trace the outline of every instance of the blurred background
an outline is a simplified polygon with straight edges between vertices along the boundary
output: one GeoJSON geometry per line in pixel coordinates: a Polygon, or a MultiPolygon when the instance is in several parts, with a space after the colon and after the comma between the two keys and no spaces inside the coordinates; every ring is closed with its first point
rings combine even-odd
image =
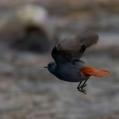
{"type": "Polygon", "coordinates": [[[0,119],[119,119],[119,61],[119,38],[119,0],[51,0],[0,0],[0,119]],[[104,68],[112,72],[110,77],[100,79],[92,77],[88,82],[87,91],[87,95],[78,92],[76,88],[78,84],[61,81],[57,79],[52,75],[45,69],[43,67],[47,65],[52,59],[50,55],[51,50],[53,46],[57,40],[57,37],[60,38],[65,35],[67,36],[71,36],[82,31],[82,30],[86,30],[98,32],[99,36],[99,40],[98,44],[94,46],[87,51],[82,59],[88,64],[92,65],[98,68],[104,68]]]}

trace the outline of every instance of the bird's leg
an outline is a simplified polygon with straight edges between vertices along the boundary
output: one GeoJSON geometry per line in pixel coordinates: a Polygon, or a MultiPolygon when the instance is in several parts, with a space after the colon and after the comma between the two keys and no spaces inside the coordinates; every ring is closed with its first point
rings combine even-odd
{"type": "Polygon", "coordinates": [[[86,83],[88,79],[87,79],[85,80],[84,80],[83,84],[80,86],[82,89],[88,85],[86,83]]]}
{"type": "Polygon", "coordinates": [[[81,83],[82,85],[83,80],[81,81],[80,82],[77,87],[77,90],[81,92],[82,92],[81,83]]]}
{"type": "Polygon", "coordinates": [[[81,81],[80,82],[77,88],[78,90],[79,91],[85,94],[86,94],[86,90],[84,88],[86,87],[86,83],[88,79],[84,80],[84,81],[85,82],[81,81]],[[83,82],[83,84],[81,83],[83,82]],[[81,84],[82,84],[82,85],[81,86],[81,84]]]}
{"type": "Polygon", "coordinates": [[[77,90],[80,91],[80,82],[77,87],[77,90]]]}
{"type": "Polygon", "coordinates": [[[88,85],[86,83],[88,79],[86,79],[86,81],[85,79],[83,83],[80,87],[82,93],[83,92],[85,95],[86,93],[86,89],[83,89],[88,85]]]}

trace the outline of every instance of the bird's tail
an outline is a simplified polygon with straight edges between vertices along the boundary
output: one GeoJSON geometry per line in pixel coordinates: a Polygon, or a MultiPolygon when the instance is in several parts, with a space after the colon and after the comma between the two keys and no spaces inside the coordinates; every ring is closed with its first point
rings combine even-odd
{"type": "Polygon", "coordinates": [[[86,67],[82,67],[80,70],[84,75],[89,76],[102,77],[109,76],[110,75],[109,71],[102,69],[97,69],[93,67],[89,66],[84,66],[86,67]]]}

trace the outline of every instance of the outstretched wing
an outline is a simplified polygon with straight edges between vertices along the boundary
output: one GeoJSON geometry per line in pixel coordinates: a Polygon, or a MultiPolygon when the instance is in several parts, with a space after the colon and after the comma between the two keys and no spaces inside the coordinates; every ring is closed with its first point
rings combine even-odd
{"type": "Polygon", "coordinates": [[[60,39],[56,44],[54,48],[53,47],[52,52],[51,54],[57,65],[58,64],[63,64],[67,62],[70,62],[75,63],[79,61],[80,61],[80,59],[83,54],[87,48],[95,44],[96,42],[97,44],[98,39],[98,35],[96,33],[86,32],[84,33],[78,35],[78,36],[70,38],[69,37],[64,39],[60,39]]]}
{"type": "Polygon", "coordinates": [[[70,60],[73,59],[81,58],[81,57],[87,48],[97,43],[98,39],[98,34],[91,32],[85,32],[81,34],[77,34],[79,35],[75,37],[70,39],[69,37],[64,39],[60,39],[56,45],[56,49],[68,59],[70,60]]]}
{"type": "Polygon", "coordinates": [[[67,58],[66,60],[65,55],[62,54],[62,51],[61,53],[58,49],[57,51],[56,45],[52,50],[51,55],[55,61],[58,66],[58,64],[62,64],[68,61],[67,60],[67,58]]]}

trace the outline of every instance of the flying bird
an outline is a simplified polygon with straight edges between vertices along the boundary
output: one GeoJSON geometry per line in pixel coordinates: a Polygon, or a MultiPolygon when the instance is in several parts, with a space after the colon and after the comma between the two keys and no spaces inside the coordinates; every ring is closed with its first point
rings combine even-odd
{"type": "Polygon", "coordinates": [[[79,82],[78,86],[77,87],[78,91],[83,92],[81,93],[86,93],[86,91],[85,89],[87,80],[92,76],[99,77],[104,77],[109,75],[109,73],[107,70],[99,69],[93,68],[95,67],[85,65],[85,63],[80,59],[87,48],[97,43],[98,39],[98,35],[96,33],[86,32],[84,36],[84,34],[82,34],[75,38],[71,40],[66,39],[62,40],[59,40],[56,44],[52,50],[51,54],[54,60],[54,62],[50,62],[46,68],[48,68],[49,72],[56,76],[59,79],[64,81],[73,82],[79,82]]]}

